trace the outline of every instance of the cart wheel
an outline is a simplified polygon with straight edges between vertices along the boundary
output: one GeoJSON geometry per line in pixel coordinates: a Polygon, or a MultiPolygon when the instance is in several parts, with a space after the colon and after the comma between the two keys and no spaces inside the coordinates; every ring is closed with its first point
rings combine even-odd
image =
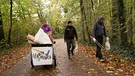
{"type": "Polygon", "coordinates": [[[32,60],[31,61],[31,65],[33,69],[34,66],[32,60]]]}
{"type": "Polygon", "coordinates": [[[56,56],[54,56],[53,62],[53,66],[56,67],[57,65],[56,60],[56,56]]]}
{"type": "Polygon", "coordinates": [[[32,52],[31,54],[31,63],[32,69],[34,67],[32,57],[32,52]]]}

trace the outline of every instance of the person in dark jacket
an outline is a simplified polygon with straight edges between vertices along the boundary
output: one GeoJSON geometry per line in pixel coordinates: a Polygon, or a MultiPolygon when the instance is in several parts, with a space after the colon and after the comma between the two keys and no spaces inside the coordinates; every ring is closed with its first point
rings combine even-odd
{"type": "Polygon", "coordinates": [[[72,22],[70,21],[68,21],[68,23],[65,29],[64,34],[64,41],[66,42],[67,46],[67,50],[69,59],[72,59],[70,58],[70,54],[71,52],[72,56],[74,55],[73,50],[74,52],[75,46],[75,42],[74,38],[76,38],[77,41],[78,39],[76,29],[75,29],[73,25],[72,27],[72,22]]]}
{"type": "MultiPolygon", "coordinates": [[[[104,17],[100,16],[99,15],[98,21],[95,23],[92,34],[93,40],[94,42],[98,41],[102,46],[103,42],[103,36],[105,36],[107,40],[108,38],[106,34],[106,30],[104,24],[104,17]]],[[[102,54],[101,51],[101,46],[100,48],[97,44],[96,46],[96,57],[100,59],[100,61],[104,61],[106,59],[104,59],[102,54]]]]}

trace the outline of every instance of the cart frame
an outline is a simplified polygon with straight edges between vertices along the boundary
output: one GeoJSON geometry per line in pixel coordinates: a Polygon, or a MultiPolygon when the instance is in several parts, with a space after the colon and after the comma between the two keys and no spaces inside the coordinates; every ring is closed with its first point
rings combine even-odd
{"type": "MultiPolygon", "coordinates": [[[[33,49],[35,47],[41,48],[39,47],[51,47],[52,49],[52,61],[53,59],[51,66],[52,64],[55,68],[57,64],[56,65],[56,61],[55,48],[54,49],[53,44],[33,44],[31,45],[33,49]]],[[[33,67],[38,66],[33,64],[33,59],[32,50],[31,52],[31,56],[30,54],[31,58],[31,66],[33,67]]],[[[42,52],[41,51],[41,53],[42,53],[42,52]]]]}

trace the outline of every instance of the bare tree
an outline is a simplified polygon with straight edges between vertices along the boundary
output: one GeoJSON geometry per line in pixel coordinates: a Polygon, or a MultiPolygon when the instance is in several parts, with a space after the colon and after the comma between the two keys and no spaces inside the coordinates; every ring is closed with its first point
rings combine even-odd
{"type": "Polygon", "coordinates": [[[113,41],[111,42],[119,41],[118,37],[119,33],[118,19],[118,11],[117,7],[118,3],[117,5],[117,0],[112,0],[112,16],[110,17],[112,17],[111,21],[112,33],[112,39],[113,41]]]}
{"type": "Polygon", "coordinates": [[[3,27],[2,18],[1,7],[0,10],[0,40],[4,39],[4,34],[3,27]]]}
{"type": "Polygon", "coordinates": [[[128,44],[127,35],[127,31],[126,33],[127,28],[125,24],[126,20],[125,15],[125,10],[123,9],[125,9],[123,0],[117,0],[118,6],[118,16],[120,28],[120,32],[121,36],[120,34],[121,40],[121,45],[123,46],[128,44]]]}
{"type": "Polygon", "coordinates": [[[82,31],[83,40],[86,41],[85,35],[85,31],[84,22],[84,9],[83,0],[80,0],[80,4],[81,14],[81,19],[82,31]]]}
{"type": "Polygon", "coordinates": [[[10,0],[10,7],[11,5],[10,10],[10,26],[8,36],[8,44],[12,43],[11,42],[11,37],[12,25],[12,0],[10,0]]]}

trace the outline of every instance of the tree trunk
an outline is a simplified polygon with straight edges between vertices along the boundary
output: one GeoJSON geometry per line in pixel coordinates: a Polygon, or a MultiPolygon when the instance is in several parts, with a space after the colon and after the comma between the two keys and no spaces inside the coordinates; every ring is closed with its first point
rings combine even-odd
{"type": "Polygon", "coordinates": [[[125,23],[126,19],[125,21],[126,17],[125,19],[125,10],[123,9],[125,9],[124,5],[123,0],[117,0],[118,6],[118,15],[120,27],[120,32],[121,36],[120,34],[121,40],[121,45],[123,46],[128,44],[127,35],[126,29],[127,30],[125,23]]]}
{"type": "Polygon", "coordinates": [[[91,39],[90,41],[90,35],[88,27],[88,21],[85,10],[84,11],[84,18],[86,29],[87,37],[88,35],[89,45],[91,42],[90,43],[91,39]]]}
{"type": "MultiPolygon", "coordinates": [[[[130,44],[133,45],[133,23],[132,25],[133,20],[132,17],[130,17],[129,22],[129,26],[130,24],[129,29],[130,40],[130,44]]],[[[133,15],[132,10],[133,10],[133,6],[131,6],[130,11],[130,16],[134,16],[133,15]]],[[[132,4],[131,3],[131,5],[132,5],[132,4]]]]}
{"type": "Polygon", "coordinates": [[[4,40],[4,34],[3,27],[2,18],[1,7],[0,9],[0,42],[3,38],[4,40]]]}
{"type": "Polygon", "coordinates": [[[83,40],[86,41],[85,34],[84,21],[84,14],[83,10],[84,12],[83,0],[80,0],[80,4],[81,14],[81,19],[82,31],[83,40]]]}
{"type": "MultiPolygon", "coordinates": [[[[133,14],[132,18],[133,22],[132,20],[133,28],[133,34],[135,31],[135,0],[133,0],[133,10],[132,12],[133,14]]],[[[133,41],[134,43],[134,40],[133,41]]]]}
{"type": "Polygon", "coordinates": [[[91,42],[91,38],[90,37],[91,35],[89,31],[89,27],[87,26],[86,25],[87,36],[88,34],[89,45],[91,42]]]}
{"type": "Polygon", "coordinates": [[[118,28],[119,30],[118,23],[118,14],[117,7],[118,3],[117,5],[117,0],[112,0],[112,17],[111,21],[112,33],[112,42],[119,41],[118,37],[119,33],[119,31],[118,28]]]}
{"type": "Polygon", "coordinates": [[[10,26],[8,36],[8,44],[12,43],[11,42],[11,37],[12,25],[12,0],[10,0],[10,6],[11,4],[10,11],[10,26]]]}
{"type": "Polygon", "coordinates": [[[91,0],[92,9],[94,12],[94,5],[93,0],[91,0]]]}
{"type": "Polygon", "coordinates": [[[40,8],[42,8],[42,4],[37,2],[37,8],[38,6],[37,11],[37,13],[40,21],[42,24],[45,20],[45,18],[43,14],[43,10],[40,8]]]}

